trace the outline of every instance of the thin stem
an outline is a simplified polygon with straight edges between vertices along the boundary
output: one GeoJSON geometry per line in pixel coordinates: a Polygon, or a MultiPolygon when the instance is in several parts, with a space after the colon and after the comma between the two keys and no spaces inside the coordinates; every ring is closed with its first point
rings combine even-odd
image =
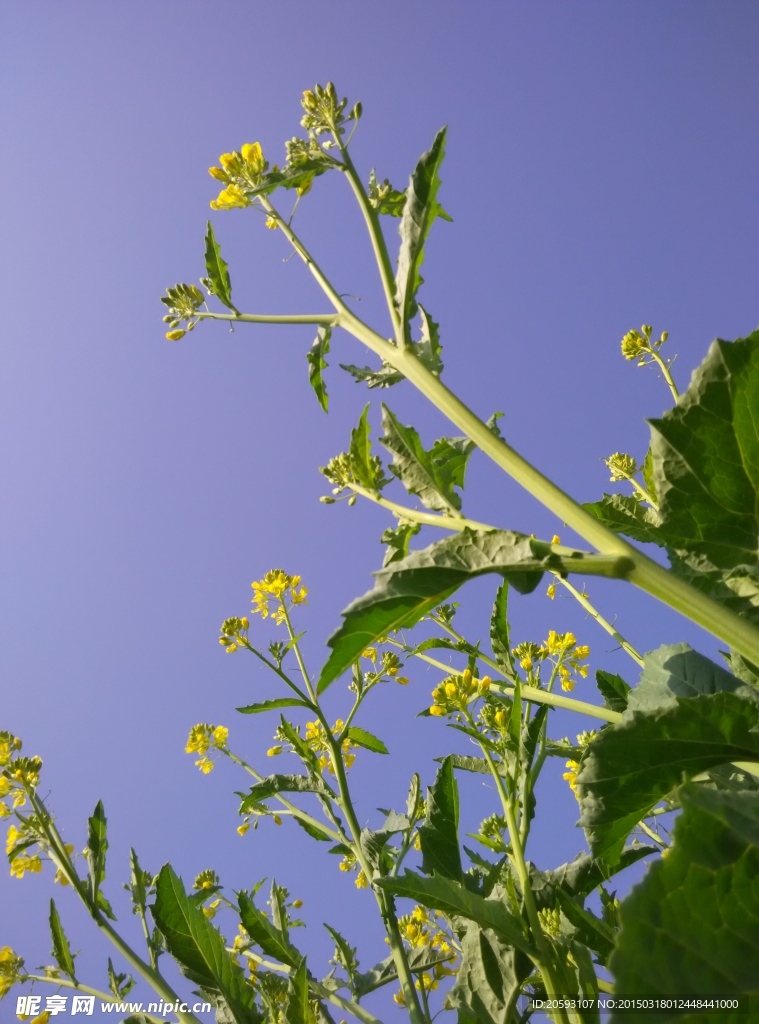
{"type": "Polygon", "coordinates": [[[302,700],[314,711],[317,710],[315,704],[307,696],[278,666],[259,651],[245,639],[242,640],[244,647],[252,653],[272,671],[302,700]]]}
{"type": "Polygon", "coordinates": [[[313,314],[274,315],[262,314],[224,314],[198,311],[194,316],[200,319],[206,319],[233,322],[269,324],[306,324],[337,325],[340,319],[335,313],[313,314]]]}
{"type": "Polygon", "coordinates": [[[649,350],[652,358],[658,365],[671,392],[675,402],[679,400],[680,394],[672,376],[669,366],[665,360],[653,348],[649,350]]]}
{"type": "Polygon", "coordinates": [[[579,591],[565,578],[558,573],[554,573],[555,580],[562,585],[595,620],[641,668],[644,664],[644,659],[637,651],[615,628],[612,624],[605,619],[589,601],[586,594],[579,591]]]}
{"type": "Polygon", "coordinates": [[[394,334],[399,345],[403,343],[402,327],[395,303],[395,285],[393,272],[384,234],[382,230],[378,213],[371,205],[346,146],[342,142],[340,135],[335,133],[335,138],[341,151],[344,162],[344,170],[361,210],[371,241],[385,296],[394,334]]]}
{"type": "MultiPolygon", "coordinates": [[[[562,708],[609,722],[618,722],[623,717],[620,713],[595,705],[526,685],[521,685],[521,692],[522,699],[534,702],[562,708]]],[[[423,653],[417,653],[407,645],[388,637],[390,643],[409,654],[422,660],[448,674],[452,672],[452,667],[423,653]]],[[[514,687],[496,683],[492,685],[496,691],[511,697],[514,693],[514,687]]],[[[504,678],[509,679],[502,670],[494,666],[496,671],[504,678]]]]}
{"type": "Polygon", "coordinates": [[[657,833],[648,826],[645,821],[641,820],[638,824],[638,827],[644,832],[661,847],[664,849],[668,849],[669,847],[667,843],[659,837],[657,833]]]}
{"type": "MultiPolygon", "coordinates": [[[[115,998],[111,993],[107,993],[87,985],[59,977],[52,977],[27,974],[18,978],[19,983],[33,982],[50,984],[80,992],[96,997],[105,1002],[122,1004],[125,1000],[115,998]]],[[[162,1024],[162,1019],[142,1011],[141,1016],[157,1024],[162,1024]]]]}
{"type": "Polygon", "coordinates": [[[459,514],[449,516],[413,509],[389,500],[355,483],[350,483],[350,489],[361,496],[388,510],[397,517],[405,520],[456,531],[460,532],[467,528],[477,531],[487,531],[499,529],[497,527],[463,517],[459,514]]]}
{"type": "Polygon", "coordinates": [[[318,709],[317,698],[314,690],[302,656],[296,636],[293,629],[284,597],[280,597],[280,602],[286,626],[297,663],[308,692],[311,701],[314,707],[318,709]]]}

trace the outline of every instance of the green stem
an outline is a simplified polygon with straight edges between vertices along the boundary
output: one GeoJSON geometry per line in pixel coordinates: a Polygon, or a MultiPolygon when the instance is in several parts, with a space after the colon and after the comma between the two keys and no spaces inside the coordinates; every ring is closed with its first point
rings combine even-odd
{"type": "MultiPolygon", "coordinates": [[[[280,602],[291,643],[301,675],[306,686],[313,707],[318,711],[319,709],[316,694],[314,690],[302,656],[296,636],[293,629],[284,597],[280,597],[280,602]]],[[[324,723],[326,729],[326,720],[324,723]]]]}
{"type": "Polygon", "coordinates": [[[224,314],[200,311],[193,315],[200,319],[206,319],[232,322],[270,324],[315,324],[336,326],[339,322],[339,318],[335,313],[291,315],[239,314],[224,314]]]}
{"type": "Polygon", "coordinates": [[[554,573],[556,580],[573,595],[575,599],[608,634],[614,638],[619,645],[641,668],[644,664],[644,659],[635,649],[615,628],[610,622],[604,618],[590,602],[585,594],[579,591],[565,578],[558,573],[554,573]]]}
{"type": "Polygon", "coordinates": [[[621,537],[612,532],[502,440],[496,437],[482,421],[408,350],[402,350],[384,339],[348,310],[341,325],[405,376],[445,415],[500,467],[571,528],[604,554],[618,556],[631,562],[631,569],[624,577],[643,590],[679,611],[755,663],[759,661],[759,630],[663,568],[621,537]]]}
{"type": "Polygon", "coordinates": [[[660,369],[676,403],[680,396],[679,391],[675,383],[668,365],[666,361],[652,348],[649,350],[652,358],[657,364],[660,369]]]}
{"type": "MultiPolygon", "coordinates": [[[[115,998],[111,993],[107,993],[87,985],[59,977],[50,977],[27,974],[18,978],[19,983],[33,982],[50,984],[80,992],[93,996],[105,1002],[114,1003],[122,1003],[127,1001],[115,998]]],[[[162,1024],[162,1019],[142,1011],[142,1016],[155,1024],[162,1024]]]]}

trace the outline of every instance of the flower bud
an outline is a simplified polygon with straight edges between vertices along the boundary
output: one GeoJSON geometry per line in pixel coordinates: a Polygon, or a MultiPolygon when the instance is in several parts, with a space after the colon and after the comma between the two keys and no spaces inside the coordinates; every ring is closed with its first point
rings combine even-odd
{"type": "Polygon", "coordinates": [[[168,331],[165,336],[167,340],[172,341],[177,341],[184,337],[186,333],[186,331],[182,329],[168,331]]]}

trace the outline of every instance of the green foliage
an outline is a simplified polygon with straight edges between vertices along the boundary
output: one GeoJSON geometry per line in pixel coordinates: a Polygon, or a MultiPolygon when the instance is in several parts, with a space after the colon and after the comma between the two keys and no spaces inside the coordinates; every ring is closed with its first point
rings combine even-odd
{"type": "MultiPolygon", "coordinates": [[[[752,793],[729,793],[690,784],[679,789],[678,798],[683,810],[675,825],[673,844],[666,857],[657,861],[621,906],[621,930],[610,965],[620,992],[631,994],[748,995],[752,1000],[751,1020],[759,1003],[759,960],[759,795],[752,793]]],[[[694,1019],[685,1010],[681,1014],[651,1015],[651,1020],[683,1021],[694,1019]]],[[[612,1014],[612,1024],[621,1024],[626,1017],[612,1014]]],[[[708,1020],[718,1020],[718,1014],[708,1014],[708,1020]]]]}
{"type": "Polygon", "coordinates": [[[607,707],[616,712],[623,712],[627,709],[629,696],[631,688],[618,674],[607,672],[603,670],[596,670],[596,683],[607,707]]]}
{"type": "Polygon", "coordinates": [[[188,897],[181,880],[169,865],[164,865],[159,874],[156,887],[156,899],[151,909],[167,948],[187,977],[206,991],[218,994],[237,1022],[247,1021],[253,1002],[253,991],[246,985],[243,971],[230,957],[226,951],[224,938],[218,930],[188,897]]]}
{"type": "Polygon", "coordinates": [[[482,927],[470,920],[464,923],[461,936],[462,962],[449,997],[451,1003],[465,1019],[471,1017],[481,1024],[500,1024],[505,1020],[512,1019],[522,984],[532,971],[532,963],[524,953],[501,940],[492,929],[482,927]]]}
{"type": "Polygon", "coordinates": [[[77,985],[77,980],[75,974],[74,959],[68,939],[63,928],[55,902],[51,898],[50,903],[49,921],[52,943],[52,954],[61,971],[77,985]]]}
{"type": "Polygon", "coordinates": [[[587,749],[577,781],[577,791],[582,813],[581,823],[585,829],[593,852],[613,862],[617,857],[627,836],[642,818],[684,778],[691,778],[711,768],[734,761],[759,761],[759,702],[743,699],[728,691],[693,697],[680,697],[647,711],[628,711],[621,722],[604,730],[587,749]]]}
{"type": "Polygon", "coordinates": [[[221,255],[221,251],[215,236],[212,224],[208,220],[207,225],[205,259],[207,278],[207,285],[211,294],[215,295],[222,303],[236,314],[240,313],[231,301],[232,289],[228,266],[221,255]]]}
{"type": "Polygon", "coordinates": [[[245,893],[238,893],[238,901],[241,923],[250,936],[260,947],[266,956],[275,958],[290,967],[297,969],[303,959],[302,955],[294,947],[287,936],[268,919],[265,914],[256,907],[252,899],[245,893]]]}
{"type": "Polygon", "coordinates": [[[452,488],[463,486],[466,463],[474,445],[465,438],[443,438],[437,441],[430,452],[426,452],[414,427],[404,427],[384,404],[382,410],[382,421],[384,433],[380,442],[393,453],[390,468],[394,475],[400,479],[409,493],[417,495],[427,507],[440,512],[447,512],[460,509],[462,501],[452,488]]]}
{"type": "Polygon", "coordinates": [[[453,759],[449,756],[445,758],[439,770],[434,784],[428,789],[426,822],[419,831],[423,861],[423,869],[427,874],[442,875],[455,881],[462,882],[462,871],[458,835],[459,806],[458,789],[454,773],[453,759]]]}
{"type": "Polygon", "coordinates": [[[323,377],[323,372],[327,367],[326,357],[330,350],[330,341],[332,328],[328,326],[319,326],[316,339],[307,354],[309,369],[309,381],[323,410],[328,413],[329,399],[323,377]]]}
{"type": "Polygon", "coordinates": [[[356,726],[352,726],[347,730],[346,737],[355,744],[376,753],[383,754],[388,754],[389,752],[384,742],[370,732],[362,728],[356,726]]]}

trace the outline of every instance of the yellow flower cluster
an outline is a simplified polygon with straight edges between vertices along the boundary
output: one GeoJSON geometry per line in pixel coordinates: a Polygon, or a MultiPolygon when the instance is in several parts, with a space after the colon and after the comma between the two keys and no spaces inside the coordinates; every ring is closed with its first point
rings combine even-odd
{"type": "Polygon", "coordinates": [[[512,652],[517,658],[521,667],[528,672],[532,672],[543,660],[552,659],[563,690],[570,691],[576,686],[573,674],[585,678],[588,673],[588,667],[585,663],[590,654],[590,648],[586,645],[578,645],[574,634],[570,632],[560,634],[551,630],[543,644],[539,645],[532,642],[524,642],[515,647],[512,652]]]}
{"type": "Polygon", "coordinates": [[[543,931],[550,936],[559,938],[561,926],[561,914],[559,908],[545,908],[538,911],[538,915],[543,931]]]}
{"type": "Polygon", "coordinates": [[[611,474],[610,481],[615,482],[632,478],[638,470],[638,466],[636,460],[631,456],[627,454],[619,452],[615,452],[608,458],[603,460],[611,474]]]}
{"type": "Polygon", "coordinates": [[[0,949],[0,998],[3,998],[10,990],[13,985],[16,981],[23,966],[23,960],[16,954],[10,946],[5,946],[0,949]]]}
{"type": "MultiPolygon", "coordinates": [[[[306,722],[305,739],[308,745],[317,755],[319,767],[322,771],[326,769],[332,774],[336,774],[329,754],[329,746],[325,729],[319,721],[306,722]]],[[[356,755],[354,751],[358,749],[357,745],[347,738],[342,741],[341,748],[343,759],[346,769],[350,769],[355,761],[356,755]]],[[[337,719],[332,729],[333,736],[337,736],[344,728],[343,719],[337,719]]]]}
{"type": "Polygon", "coordinates": [[[278,625],[287,620],[288,601],[291,606],[303,604],[307,601],[308,591],[305,585],[301,585],[301,577],[288,575],[278,568],[268,572],[262,580],[256,581],[251,584],[254,594],[252,601],[254,614],[259,614],[265,619],[271,614],[278,625]],[[274,611],[270,611],[270,602],[273,598],[275,603],[274,611]]]}
{"type": "Polygon", "coordinates": [[[223,726],[216,726],[205,723],[199,723],[191,728],[185,749],[186,753],[191,754],[196,753],[200,755],[199,759],[194,762],[200,769],[203,774],[208,774],[213,770],[214,762],[208,755],[209,750],[214,749],[224,751],[227,745],[228,729],[223,726]]]}
{"type": "Polygon", "coordinates": [[[209,174],[217,180],[223,182],[226,186],[215,200],[209,204],[213,210],[226,210],[236,208],[242,208],[252,205],[247,193],[260,185],[268,166],[259,142],[243,144],[239,152],[222,153],[219,159],[220,166],[209,167],[209,174]]]}
{"type": "MultiPolygon", "coordinates": [[[[565,766],[567,770],[563,775],[563,779],[567,781],[573,792],[576,792],[577,777],[580,767],[580,763],[573,759],[571,759],[566,762],[565,766]]],[[[594,729],[590,731],[584,731],[577,735],[577,745],[583,750],[596,738],[597,733],[594,729]]]]}
{"type": "Polygon", "coordinates": [[[39,873],[42,869],[42,860],[38,854],[27,854],[28,846],[14,855],[14,850],[22,843],[27,843],[30,838],[34,839],[34,834],[29,832],[26,825],[20,829],[13,824],[9,826],[6,841],[6,850],[10,863],[10,873],[12,877],[21,878],[27,873],[39,873]]]}
{"type": "Polygon", "coordinates": [[[431,715],[441,717],[466,709],[471,702],[489,691],[492,681],[488,675],[481,678],[474,677],[470,670],[466,669],[462,673],[448,676],[432,691],[433,703],[429,709],[431,715]]]}
{"type": "Polygon", "coordinates": [[[22,746],[22,741],[11,733],[3,730],[0,734],[0,768],[5,767],[9,762],[15,751],[19,751],[22,746]]]}
{"type": "Polygon", "coordinates": [[[383,651],[379,659],[377,648],[369,647],[362,652],[361,657],[371,662],[375,670],[364,673],[366,682],[372,685],[386,677],[390,677],[401,685],[408,685],[409,678],[398,674],[403,665],[396,653],[392,651],[383,651]]]}
{"type": "Polygon", "coordinates": [[[345,873],[353,871],[358,871],[357,876],[354,882],[357,889],[367,888],[369,884],[368,880],[364,871],[359,868],[356,856],[352,853],[349,853],[344,856],[339,865],[339,870],[345,873]]]}
{"type": "MultiPolygon", "coordinates": [[[[424,949],[441,954],[450,954],[447,960],[436,964],[431,971],[424,972],[417,981],[417,988],[422,987],[427,991],[437,989],[442,978],[457,974],[454,965],[457,955],[452,943],[452,936],[440,926],[437,920],[424,908],[417,905],[411,914],[402,916],[398,920],[399,929],[402,937],[412,950],[424,949]]],[[[403,1005],[395,996],[395,1001],[403,1005]]]]}
{"type": "Polygon", "coordinates": [[[222,624],[220,631],[219,644],[226,648],[226,653],[234,653],[239,647],[248,645],[248,639],[247,635],[249,628],[249,621],[247,617],[232,617],[225,620],[222,624]]]}
{"type": "Polygon", "coordinates": [[[630,360],[639,359],[639,365],[645,365],[645,355],[661,348],[668,338],[668,331],[663,331],[658,340],[652,341],[652,325],[642,325],[640,332],[633,329],[624,336],[621,342],[621,350],[625,359],[630,360]]]}

